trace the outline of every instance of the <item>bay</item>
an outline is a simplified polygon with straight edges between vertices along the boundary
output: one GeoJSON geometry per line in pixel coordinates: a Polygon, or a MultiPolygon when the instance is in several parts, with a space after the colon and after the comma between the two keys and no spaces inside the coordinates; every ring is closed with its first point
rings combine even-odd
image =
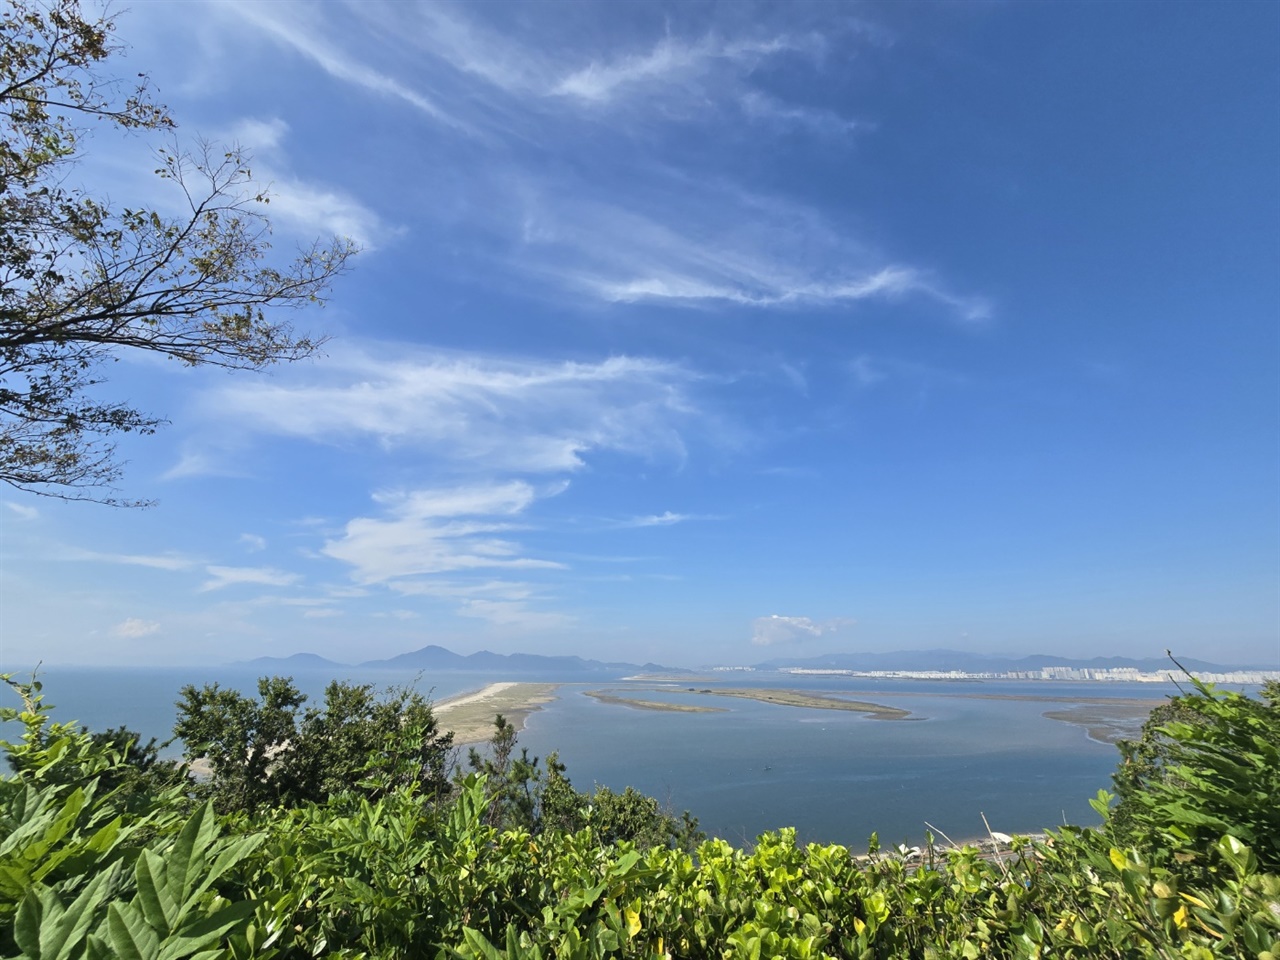
{"type": "MultiPolygon", "coordinates": [[[[911,712],[912,720],[878,720],[859,713],[788,706],[689,692],[714,685],[706,680],[663,684],[616,681],[564,682],[557,700],[529,716],[519,742],[540,758],[557,751],[577,789],[636,787],[676,812],[689,809],[709,834],[747,844],[764,831],[794,826],[801,842],[842,843],[861,851],[874,831],[884,844],[921,844],[929,827],[957,841],[985,835],[984,814],[993,829],[1011,834],[1037,832],[1064,822],[1090,824],[1098,821],[1087,800],[1108,786],[1119,755],[1114,745],[1091,740],[1085,727],[1046,718],[1043,713],[1088,698],[1139,698],[1156,701],[1177,691],[1171,685],[1034,681],[950,682],[755,675],[726,681],[732,686],[779,687],[865,699],[911,712]],[[622,695],[721,708],[709,713],[643,711],[586,697],[586,691],[608,687],[622,695]]],[[[216,668],[46,668],[41,674],[48,703],[56,704],[55,719],[77,721],[95,730],[122,725],[162,740],[170,736],[181,686],[214,682],[251,693],[259,671],[247,666],[216,668]]],[[[401,671],[348,669],[294,672],[298,687],[317,701],[332,678],[380,686],[409,683],[438,700],[512,677],[475,673],[441,673],[427,677],[401,671]]],[[[519,677],[523,680],[562,680],[555,676],[519,677]]]]}

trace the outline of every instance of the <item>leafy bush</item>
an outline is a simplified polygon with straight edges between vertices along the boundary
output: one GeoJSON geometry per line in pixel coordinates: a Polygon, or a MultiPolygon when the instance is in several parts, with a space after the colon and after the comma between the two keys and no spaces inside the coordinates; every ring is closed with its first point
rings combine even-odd
{"type": "MultiPolygon", "coordinates": [[[[536,785],[535,831],[492,813],[507,787],[489,780],[512,763],[459,779],[450,796],[423,793],[414,777],[370,787],[367,778],[315,800],[219,815],[207,801],[190,813],[191,791],[144,780],[125,790],[130,753],[114,741],[51,722],[36,690],[27,686],[23,709],[0,714],[24,723],[25,739],[5,745],[16,772],[0,781],[0,952],[26,958],[140,957],[149,960],[282,958],[646,958],[1067,958],[1077,960],[1151,958],[1280,960],[1280,881],[1264,829],[1274,814],[1267,761],[1276,704],[1198,688],[1178,703],[1201,722],[1154,720],[1147,734],[1159,747],[1143,778],[1120,776],[1122,803],[1103,790],[1095,802],[1105,821],[1100,829],[1063,828],[1042,841],[1016,840],[1010,852],[994,862],[972,846],[943,852],[930,845],[918,864],[890,850],[859,858],[842,846],[798,845],[791,829],[763,835],[749,852],[712,839],[686,851],[666,835],[619,841],[598,797],[576,793],[553,758],[536,785]],[[1239,782],[1241,769],[1259,780],[1239,782]]],[[[622,822],[650,822],[655,808],[631,795],[614,813],[622,822]]],[[[344,741],[349,770],[359,754],[344,741]]]]}
{"type": "Polygon", "coordinates": [[[303,709],[307,697],[294,686],[292,678],[266,677],[258,681],[258,699],[215,684],[182,688],[174,734],[184,741],[188,760],[207,760],[212,774],[202,787],[220,812],[252,812],[260,808],[322,802],[353,790],[375,797],[401,787],[411,787],[430,797],[448,794],[452,735],[441,732],[425,697],[409,688],[391,688],[379,697],[372,686],[333,681],[326,689],[323,707],[303,709]]]}
{"type": "Polygon", "coordinates": [[[1280,759],[1280,682],[1265,685],[1259,700],[1234,692],[1221,692],[1190,677],[1196,693],[1177,697],[1151,715],[1138,742],[1122,744],[1122,763],[1114,778],[1120,802],[1109,822],[1118,839],[1146,847],[1151,853],[1194,858],[1228,833],[1251,846],[1266,872],[1280,872],[1280,759]]]}

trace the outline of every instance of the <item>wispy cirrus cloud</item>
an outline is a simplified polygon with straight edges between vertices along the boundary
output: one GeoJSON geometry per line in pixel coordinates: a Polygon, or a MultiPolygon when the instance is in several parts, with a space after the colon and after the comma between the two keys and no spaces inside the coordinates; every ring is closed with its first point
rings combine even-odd
{"type": "Polygon", "coordinates": [[[39,518],[39,510],[32,506],[9,501],[5,501],[5,506],[15,515],[20,519],[26,521],[32,521],[39,518]]]}
{"type": "Polygon", "coordinates": [[[176,571],[188,570],[198,565],[200,561],[190,557],[175,553],[157,554],[131,554],[103,552],[77,548],[62,550],[61,558],[74,561],[98,562],[123,565],[138,566],[161,570],[176,571]]]}
{"type": "Polygon", "coordinates": [[[233,567],[217,565],[207,565],[204,572],[210,577],[200,587],[200,592],[208,592],[238,585],[289,586],[302,581],[301,575],[271,567],[233,567]]]}
{"type": "Polygon", "coordinates": [[[376,94],[394,98],[410,105],[425,115],[459,130],[469,130],[469,126],[442,108],[431,98],[399,79],[370,65],[345,51],[339,43],[323,35],[328,24],[316,22],[315,16],[300,17],[299,12],[306,9],[296,6],[280,7],[249,2],[227,4],[228,9],[283,45],[310,60],[335,79],[354,84],[376,94]]]}
{"type": "Polygon", "coordinates": [[[822,36],[815,34],[799,37],[782,34],[760,39],[743,38],[727,39],[711,34],[691,39],[664,35],[650,49],[637,53],[626,53],[596,60],[564,77],[553,89],[553,93],[602,106],[628,94],[652,95],[653,88],[678,85],[686,96],[690,84],[723,65],[735,70],[749,70],[762,60],[781,54],[801,53],[821,55],[825,45],[822,36]]]}
{"type": "Polygon", "coordinates": [[[612,304],[659,303],[695,307],[723,306],[767,309],[848,307],[871,301],[892,302],[915,297],[941,305],[949,317],[966,324],[982,323],[992,316],[991,304],[982,296],[957,293],[927,269],[890,260],[837,229],[818,212],[798,203],[751,193],[726,185],[705,184],[694,197],[681,177],[654,184],[643,198],[642,210],[553,183],[541,186],[527,182],[518,199],[520,244],[513,251],[512,266],[612,304]]]}
{"type": "Polygon", "coordinates": [[[783,129],[805,131],[824,137],[839,139],[868,128],[868,124],[849,119],[829,109],[787,103],[757,90],[749,90],[740,97],[739,103],[745,117],[757,123],[775,125],[783,129]]]}
{"type": "Polygon", "coordinates": [[[246,149],[251,157],[255,188],[259,187],[270,196],[270,213],[273,221],[303,236],[337,236],[352,239],[366,251],[375,248],[400,231],[385,222],[379,214],[348,191],[337,187],[300,178],[290,172],[286,144],[289,128],[285,121],[277,117],[265,118],[250,117],[239,120],[226,131],[223,139],[246,149]]]}
{"type": "MultiPolygon", "coordinates": [[[[521,33],[472,6],[441,3],[418,5],[365,2],[353,7],[234,4],[239,20],[305,56],[335,79],[401,101],[445,124],[432,132],[433,149],[446,150],[453,214],[506,250],[506,266],[525,279],[609,303],[770,308],[849,307],[867,301],[916,297],[932,301],[963,322],[988,320],[991,304],[909,259],[861,250],[857,233],[846,225],[798,224],[795,214],[717,186],[703,171],[684,170],[678,183],[670,182],[673,167],[636,143],[660,138],[640,134],[662,129],[669,136],[688,119],[713,120],[730,140],[793,135],[798,129],[827,138],[847,136],[860,126],[823,103],[796,102],[762,82],[769,70],[838,71],[840,57],[874,41],[874,33],[844,16],[748,23],[741,18],[693,15],[649,22],[636,33],[567,31],[559,18],[532,17],[521,33]],[[544,163],[529,164],[529,148],[559,153],[565,143],[594,145],[602,125],[618,138],[596,160],[554,177],[544,163]]],[[[279,213],[300,222],[320,223],[370,244],[389,229],[366,206],[334,189],[277,177],[279,213]]],[[[265,142],[282,135],[272,121],[260,121],[265,142]]]]}
{"type": "MultiPolygon", "coordinates": [[[[570,472],[581,468],[590,450],[614,450],[648,457],[684,455],[683,428],[697,429],[706,416],[692,392],[701,375],[680,364],[637,357],[612,357],[596,362],[562,362],[455,354],[372,345],[335,350],[323,367],[291,370],[270,381],[240,382],[207,393],[200,404],[208,418],[233,424],[238,436],[249,430],[268,435],[296,436],[323,443],[374,440],[386,449],[411,449],[433,454],[460,470],[529,473],[570,472]]],[[[187,451],[184,464],[218,462],[208,451],[187,451]]]]}
{"type": "Polygon", "coordinates": [[[620,521],[615,525],[624,528],[642,528],[649,527],[670,526],[698,518],[693,515],[677,513],[670,511],[665,511],[661,514],[638,516],[620,521]]]}

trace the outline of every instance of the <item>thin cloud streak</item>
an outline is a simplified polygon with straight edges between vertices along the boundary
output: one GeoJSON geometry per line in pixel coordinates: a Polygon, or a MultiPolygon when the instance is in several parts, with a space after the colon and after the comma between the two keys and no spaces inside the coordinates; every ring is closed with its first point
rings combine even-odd
{"type": "MultiPolygon", "coordinates": [[[[705,418],[690,390],[700,376],[680,365],[645,358],[613,357],[595,363],[508,359],[478,354],[460,355],[419,351],[417,355],[383,346],[370,350],[351,348],[334,354],[324,366],[284,373],[274,381],[241,382],[209,392],[200,403],[208,418],[269,435],[295,436],[326,444],[368,438],[388,449],[406,448],[428,452],[462,469],[530,473],[572,472],[581,468],[591,450],[612,450],[646,456],[684,456],[682,429],[705,418]]],[[[217,463],[211,454],[188,452],[181,467],[189,475],[202,463],[217,463]]]]}
{"type": "Polygon", "coordinates": [[[122,565],[139,566],[160,570],[175,571],[189,570],[199,564],[198,560],[176,554],[149,555],[143,554],[126,554],[102,552],[76,548],[63,551],[61,559],[76,561],[99,562],[122,565]]]}
{"type": "Polygon", "coordinates": [[[624,55],[609,61],[595,61],[563,78],[551,92],[597,105],[607,104],[627,93],[651,93],[651,87],[687,83],[690,78],[710,70],[718,62],[753,64],[762,59],[781,53],[808,52],[821,47],[821,38],[811,37],[798,40],[784,35],[762,41],[752,40],[722,41],[711,35],[692,42],[669,36],[661,38],[648,53],[624,55]]]}
{"type": "Polygon", "coordinates": [[[512,254],[509,266],[611,304],[663,303],[691,307],[722,305],[765,309],[846,306],[873,300],[892,302],[914,296],[936,301],[962,324],[979,324],[991,318],[992,306],[982,297],[956,294],[922,268],[888,261],[833,228],[819,213],[804,206],[729,188],[704,187],[695,200],[688,197],[689,184],[676,178],[649,192],[642,213],[613,200],[594,200],[564,184],[525,185],[518,217],[520,242],[512,254]]]}
{"type": "Polygon", "coordinates": [[[322,38],[308,31],[296,21],[285,23],[267,11],[272,9],[270,5],[242,2],[229,5],[230,9],[265,33],[314,62],[335,79],[354,84],[378,94],[395,98],[407,103],[428,116],[460,131],[471,131],[471,127],[445,111],[429,98],[392,77],[350,57],[322,38]]]}
{"type": "Polygon", "coordinates": [[[620,522],[616,526],[623,528],[639,528],[669,526],[700,518],[693,515],[676,513],[668,510],[661,514],[634,517],[620,522]]]}
{"type": "MultiPolygon", "coordinates": [[[[877,256],[858,249],[858,240],[821,223],[812,235],[755,201],[689,181],[663,185],[668,168],[641,153],[628,158],[625,186],[575,174],[563,182],[529,183],[529,164],[502,165],[544,136],[568,143],[601,124],[631,140],[643,122],[668,128],[682,119],[712,111],[726,131],[742,128],[756,139],[762,130],[786,136],[798,128],[824,136],[846,136],[855,124],[823,108],[789,102],[753,83],[752,72],[763,63],[787,56],[823,70],[832,39],[817,31],[796,34],[780,29],[749,37],[704,24],[684,36],[670,24],[640,52],[580,48],[571,41],[551,48],[501,35],[464,6],[361,4],[353,19],[328,7],[310,8],[304,22],[284,21],[271,6],[239,4],[232,7],[243,20],[298,51],[338,79],[403,101],[455,128],[478,132],[485,143],[506,145],[475,157],[467,145],[466,159],[450,168],[471,228],[487,229],[498,243],[518,235],[522,242],[508,247],[507,266],[525,277],[614,304],[664,303],[692,307],[720,305],[773,309],[812,306],[847,306],[865,300],[920,296],[936,301],[968,324],[989,320],[992,308],[980,297],[963,294],[899,257],[877,256]],[[399,77],[368,66],[347,49],[375,42],[396,52],[384,60],[412,73],[399,77]],[[506,220],[493,214],[515,182],[538,197],[540,209],[522,210],[518,195],[506,220]],[[594,192],[609,199],[595,206],[579,199],[594,192]],[[648,106],[654,117],[640,120],[634,105],[648,106]],[[424,85],[437,92],[439,101],[417,92],[424,85]],[[626,98],[628,110],[611,109],[626,98]]],[[[370,245],[388,229],[361,204],[333,190],[281,178],[281,213],[303,222],[326,222],[370,245]]],[[[829,27],[844,44],[870,44],[874,38],[840,18],[829,27]]],[[[271,126],[258,132],[267,143],[280,136],[271,126]]]]}
{"type": "Polygon", "coordinates": [[[232,567],[216,565],[207,565],[204,571],[211,577],[199,587],[202,593],[239,585],[289,586],[302,581],[301,575],[269,567],[232,567]]]}

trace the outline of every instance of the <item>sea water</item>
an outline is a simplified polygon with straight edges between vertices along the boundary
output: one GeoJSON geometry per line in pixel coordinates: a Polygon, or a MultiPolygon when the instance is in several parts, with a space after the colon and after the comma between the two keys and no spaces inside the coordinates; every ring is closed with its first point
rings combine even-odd
{"type": "Polygon", "coordinates": [[[1043,713],[1069,704],[1043,700],[991,699],[986,696],[1136,697],[1157,699],[1174,690],[1166,685],[1005,683],[957,684],[777,677],[732,684],[832,691],[911,711],[912,720],[882,720],[852,712],[792,707],[736,698],[699,696],[686,692],[636,692],[633,696],[728,708],[715,714],[642,711],[594,700],[569,687],[554,707],[531,716],[520,741],[541,756],[555,749],[578,790],[600,783],[617,790],[629,784],[678,810],[690,809],[708,833],[738,842],[751,840],[764,831],[793,825],[801,842],[842,843],[862,850],[874,831],[884,844],[921,843],[929,829],[958,841],[986,835],[986,827],[1011,834],[1036,832],[1062,823],[1093,824],[1099,819],[1087,802],[1109,783],[1119,756],[1116,746],[1091,740],[1085,728],[1043,717],[1043,713]]]}
{"type": "MultiPolygon", "coordinates": [[[[801,842],[842,843],[862,850],[873,831],[884,844],[921,843],[928,829],[958,841],[983,836],[987,828],[1012,834],[1034,832],[1067,822],[1087,825],[1098,821],[1087,801],[1109,784],[1119,756],[1115,746],[1091,740],[1085,728],[1042,716],[1079,698],[1135,697],[1154,701],[1177,691],[1169,684],[987,681],[963,683],[758,675],[729,679],[728,684],[830,692],[908,710],[911,720],[883,720],[853,712],[795,707],[736,698],[703,696],[687,691],[725,683],[629,684],[614,680],[564,683],[557,700],[529,716],[518,741],[538,757],[557,751],[577,789],[590,791],[596,783],[618,790],[632,785],[675,811],[690,810],[708,834],[746,843],[765,831],[793,825],[801,842]],[[604,688],[639,698],[722,708],[721,712],[694,713],[639,710],[590,698],[585,691],[604,688]]],[[[95,730],[124,725],[146,737],[169,738],[176,715],[175,701],[183,685],[211,682],[253,693],[259,670],[240,666],[219,668],[95,669],[49,668],[40,675],[57,720],[75,720],[95,730]]],[[[294,682],[317,703],[332,678],[383,686],[408,683],[437,700],[511,677],[474,673],[416,674],[343,667],[336,671],[295,671],[294,682]]],[[[550,682],[563,677],[521,677],[550,682]]]]}

